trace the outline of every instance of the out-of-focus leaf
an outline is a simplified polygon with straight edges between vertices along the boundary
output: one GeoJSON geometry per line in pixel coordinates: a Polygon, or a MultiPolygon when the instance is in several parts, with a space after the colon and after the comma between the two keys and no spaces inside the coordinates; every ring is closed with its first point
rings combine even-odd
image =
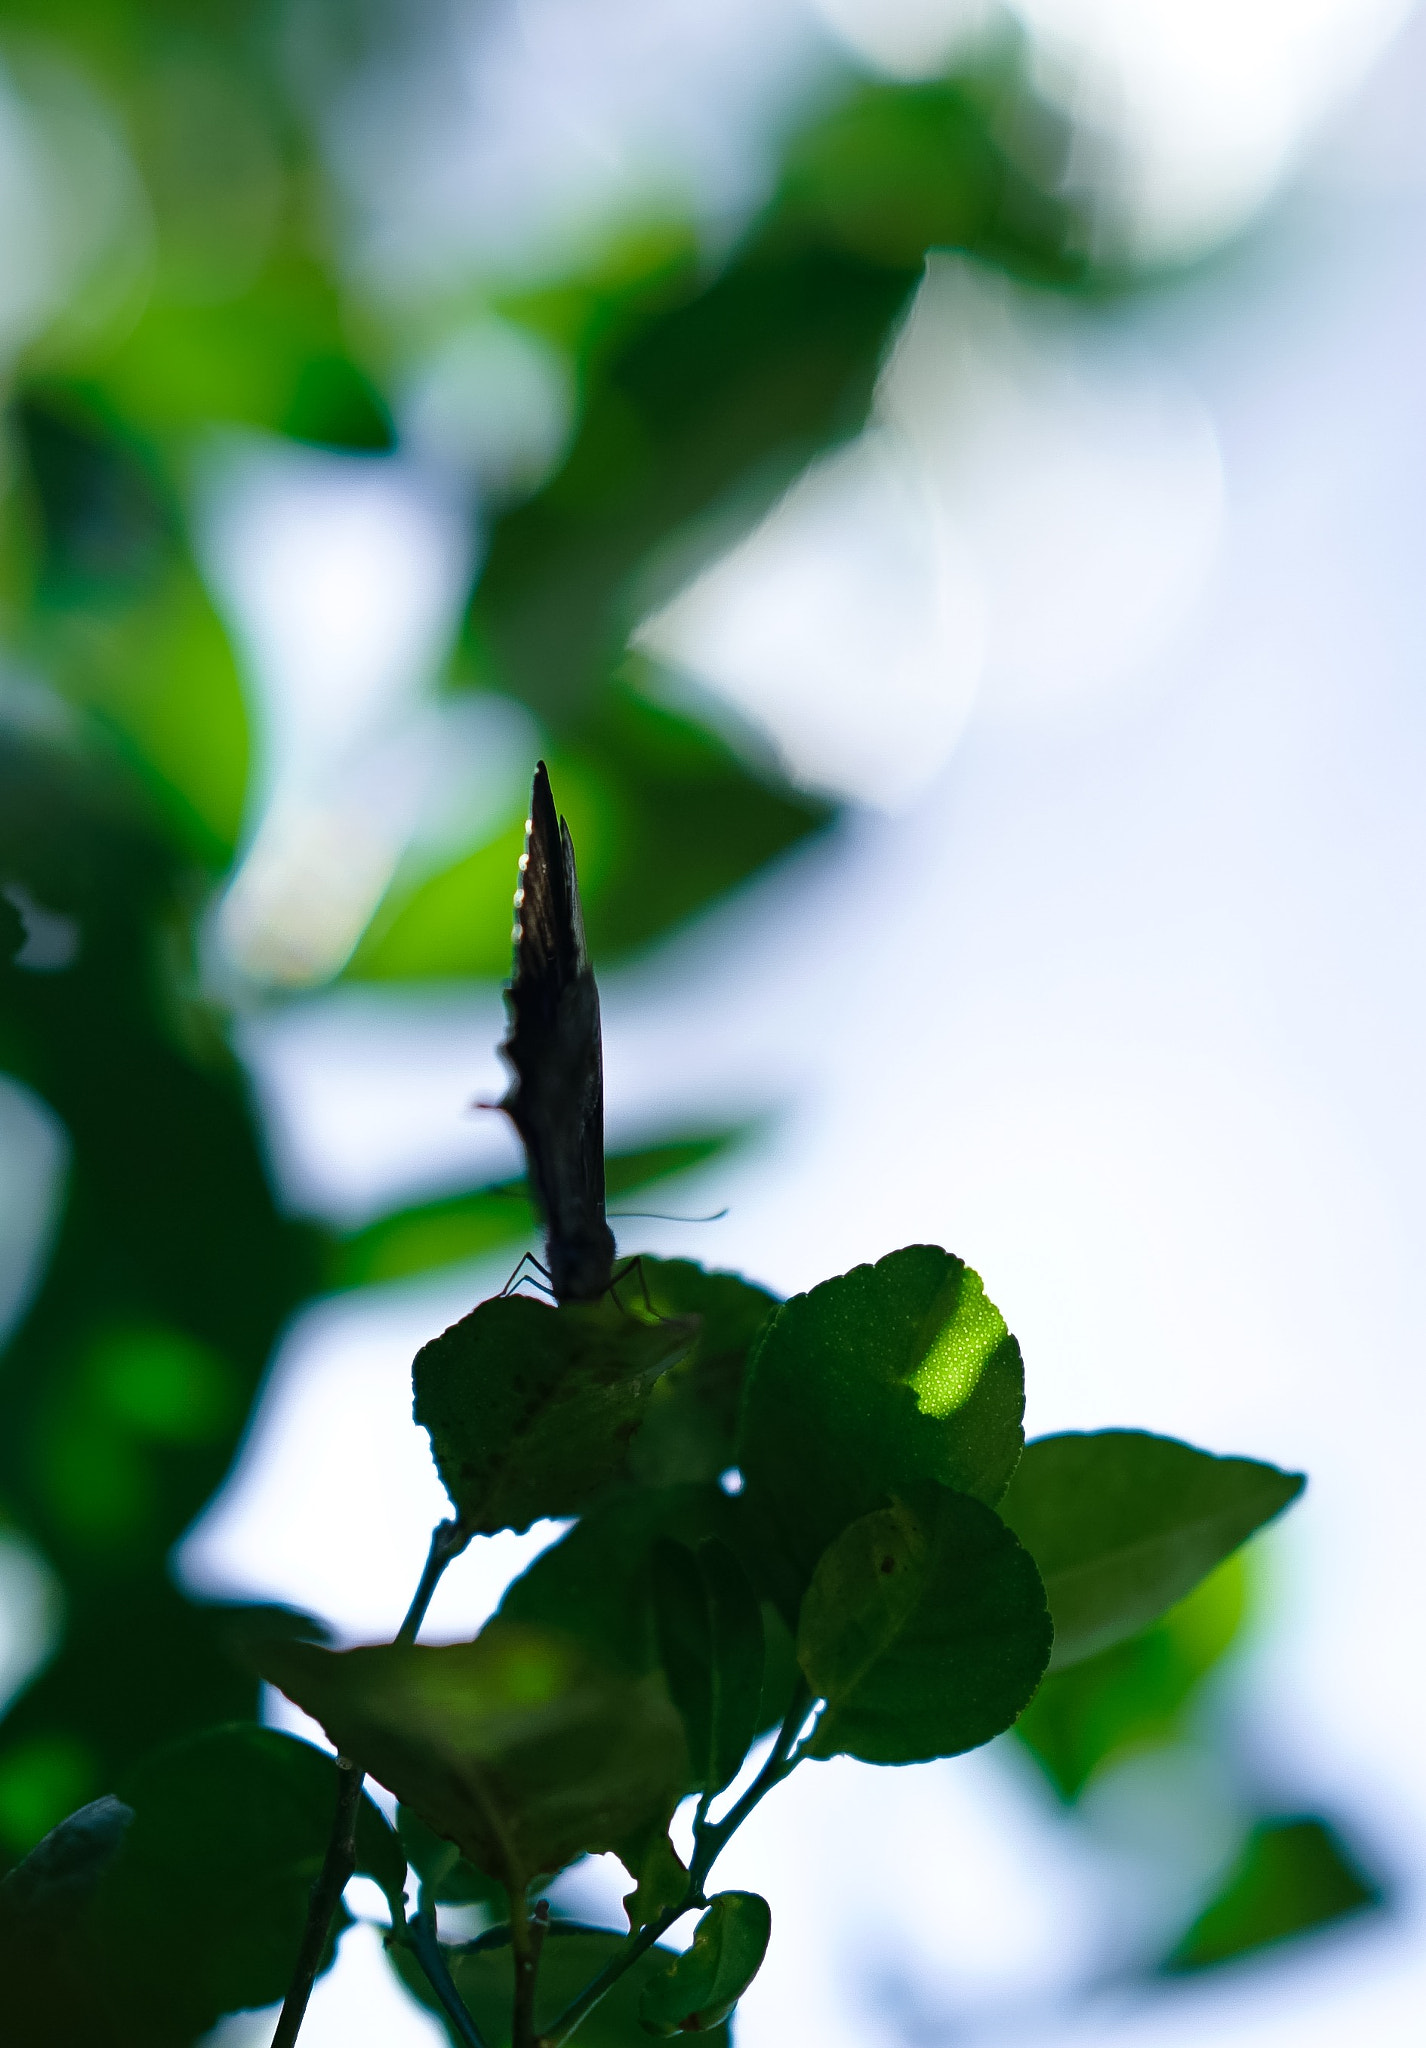
{"type": "Polygon", "coordinates": [[[1014,1469],[1022,1447],[1023,1370],[1018,1346],[972,1269],[936,1246],[912,1246],[788,1300],[767,1324],[750,1360],[738,1458],[749,1496],[805,1583],[819,1556],[841,1529],[903,1490],[927,1479],[995,1503],[1014,1469]]]}
{"type": "MultiPolygon", "coordinates": [[[[621,1936],[553,1922],[547,1933],[540,1960],[535,2017],[537,2028],[548,2029],[625,1945],[621,1936]]],[[[488,2048],[509,2048],[513,1980],[510,1948],[506,1947],[447,1950],[452,1976],[488,2048]]],[[[671,1951],[656,1946],[634,1963],[582,2022],[573,2038],[580,2048],[647,2048],[648,2036],[641,2027],[638,2008],[644,1987],[669,1962],[671,1951]]],[[[428,1982],[407,1952],[395,1951],[392,1957],[406,1985],[430,2009],[437,2010],[428,1982]]],[[[711,2027],[706,2038],[720,2048],[728,2048],[729,2031],[725,2024],[711,2027]]]]}
{"type": "Polygon", "coordinates": [[[1180,1940],[1162,1966],[1167,1974],[1181,1974],[1201,1970],[1327,1925],[1383,1902],[1382,1888],[1365,1874],[1327,1821],[1312,1816],[1261,1821],[1250,1834],[1237,1863],[1222,1888],[1180,1940]]]}
{"type": "Polygon", "coordinates": [[[854,1523],[838,1536],[819,1563],[802,1606],[797,1653],[813,1693],[827,1701],[810,1740],[810,1753],[825,1758],[844,1752],[874,1763],[905,1763],[952,1755],[977,1747],[1010,1726],[1034,1693],[1048,1662],[1052,1634],[1042,1586],[1032,1560],[991,1509],[969,1496],[927,1485],[854,1523]]]}
{"type": "MultiPolygon", "coordinates": [[[[6,2019],[18,2041],[186,2044],[225,2013],[274,2002],[287,1987],[305,1922],[308,1894],[322,1863],[337,1801],[339,1773],[335,1761],[317,1748],[275,1731],[244,1725],[210,1731],[157,1751],[126,1777],[122,1801],[107,1799],[73,1817],[9,1876],[0,1905],[0,1951],[5,1963],[6,2019]]],[[[363,1798],[357,1830],[357,1866],[399,1899],[406,1875],[406,1858],[377,1808],[363,1798]]],[[[329,1963],[346,1916],[339,1915],[325,1958],[329,1963]]]]}
{"type": "Polygon", "coordinates": [[[1213,1456],[1176,1440],[1136,1431],[1105,1431],[1091,1434],[1071,1433],[1038,1439],[1028,1447],[1001,1506],[1002,1515],[1034,1556],[1045,1582],[1055,1626],[1054,1670],[1061,1670],[1135,1634],[1175,1603],[1249,1536],[1285,1509],[1302,1492],[1305,1478],[1256,1461],[1213,1456]]]}
{"type": "Polygon", "coordinates": [[[700,1317],[699,1335],[688,1354],[657,1382],[630,1451],[630,1473],[643,1484],[657,1486],[716,1479],[736,1462],[738,1417],[750,1346],[778,1302],[772,1294],[735,1274],[707,1270],[692,1261],[644,1258],[639,1263],[652,1305],[661,1315],[700,1317]]]}
{"type": "Polygon", "coordinates": [[[757,1595],[732,1550],[717,1538],[708,1538],[694,1548],[664,1539],[655,1547],[652,1558],[654,1606],[660,1657],[672,1698],[683,1717],[695,1785],[713,1795],[735,1778],[758,1730],[765,1661],[763,1622],[757,1595]]]}
{"type": "Polygon", "coordinates": [[[688,1349],[698,1330],[692,1319],[660,1319],[636,1304],[626,1309],[611,1293],[596,1302],[550,1306],[519,1295],[488,1300],[418,1352],[413,1369],[416,1420],[429,1431],[438,1470],[466,1528],[478,1532],[525,1528],[541,1517],[578,1514],[618,1472],[654,1380],[688,1349]]]}
{"type": "Polygon", "coordinates": [[[682,2031],[704,2032],[725,2022],[761,1966],[771,1936],[771,1915],[766,1901],[754,1892],[732,1891],[716,1894],[699,1920],[690,1947],[647,1982],[640,1997],[639,2016],[647,2033],[666,2037],[682,2031]]]}
{"type": "Polygon", "coordinates": [[[683,1787],[688,1764],[681,1724],[658,1678],[637,1680],[593,1660],[571,1639],[497,1618],[470,1644],[435,1647],[388,1645],[337,1653],[301,1644],[273,1645],[264,1655],[264,1670],[293,1700],[320,1721],[343,1754],[353,1756],[431,1828],[455,1842],[471,1864],[510,1889],[523,1889],[537,1876],[557,1871],[582,1853],[611,1850],[657,1814],[665,1826],[683,1787]]]}
{"type": "Polygon", "coordinates": [[[1060,1798],[1074,1801],[1102,1765],[1138,1749],[1163,1746],[1184,1737],[1186,1716],[1203,1681],[1233,1644],[1244,1613],[1243,1553],[1234,1553],[1191,1593],[1145,1632],[1062,1671],[1050,1673],[1016,1723],[1014,1733],[1036,1759],[1060,1798]]]}
{"type": "Polygon", "coordinates": [[[71,1916],[89,1900],[121,1851],[135,1811],[113,1795],[105,1795],[75,1812],[48,1833],[0,1882],[0,1916],[71,1916]]]}
{"type": "MultiPolygon", "coordinates": [[[[400,1211],[334,1242],[330,1262],[331,1285],[353,1287],[402,1278],[477,1257],[537,1236],[537,1223],[523,1178],[400,1211]]],[[[745,1137],[746,1125],[695,1135],[606,1156],[606,1194],[611,1203],[714,1159],[745,1137]]],[[[664,1314],[686,1313],[664,1293],[650,1288],[657,1309],[664,1314]]],[[[668,1263],[684,1263],[645,1260],[650,1273],[668,1263]]],[[[701,1340],[694,1348],[694,1360],[704,1348],[701,1340]]]]}

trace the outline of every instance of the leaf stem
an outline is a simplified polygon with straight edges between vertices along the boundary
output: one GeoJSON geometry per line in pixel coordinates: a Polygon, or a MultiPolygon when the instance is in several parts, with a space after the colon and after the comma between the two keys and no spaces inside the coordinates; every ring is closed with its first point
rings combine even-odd
{"type": "MultiPolygon", "coordinates": [[[[356,1831],[365,1773],[350,1758],[336,1759],[341,1776],[337,1807],[322,1868],[312,1889],[298,1956],[270,2048],[294,2048],[327,1944],[332,1921],[356,1865],[356,1831]]],[[[397,1643],[413,1643],[445,1568],[469,1541],[469,1534],[457,1520],[446,1520],[433,1530],[422,1576],[396,1638],[397,1643]]]]}
{"type": "Polygon", "coordinates": [[[469,2048],[487,2048],[485,2043],[451,1976],[435,1925],[434,1913],[423,1908],[408,1924],[409,1944],[459,2039],[469,2048]]]}
{"type": "Polygon", "coordinates": [[[682,1900],[636,1934],[631,1934],[613,1958],[539,2039],[533,2048],[559,2048],[620,1978],[686,1912],[705,1905],[704,1883],[723,1848],[765,1795],[783,1780],[802,1758],[793,1748],[812,1703],[811,1692],[801,1679],[769,1755],[756,1778],[722,1820],[714,1824],[707,1821],[708,1798],[702,1799],[694,1825],[696,1847],[689,1867],[689,1883],[682,1900]]]}

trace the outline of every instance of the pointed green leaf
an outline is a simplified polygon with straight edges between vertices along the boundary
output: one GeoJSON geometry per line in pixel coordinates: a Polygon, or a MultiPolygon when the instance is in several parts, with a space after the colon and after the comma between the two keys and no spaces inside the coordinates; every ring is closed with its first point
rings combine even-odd
{"type": "Polygon", "coordinates": [[[647,1983],[640,1998],[639,2015],[646,2032],[667,2037],[681,2031],[704,2031],[725,2022],[760,1968],[770,1939],[771,1919],[768,1903],[754,1892],[730,1891],[716,1895],[698,1922],[690,1947],[647,1983]]]}
{"type": "Polygon", "coordinates": [[[1046,1587],[1056,1632],[1052,1669],[1060,1670],[1134,1635],[1178,1601],[1255,1531],[1284,1510],[1304,1488],[1305,1478],[1256,1461],[1212,1455],[1173,1439],[1136,1431],[1110,1430],[1091,1434],[1069,1433],[1039,1439],[1029,1445],[1000,1510],[1035,1559],[1046,1587]]]}
{"type": "Polygon", "coordinates": [[[688,1871],[675,1851],[668,1834],[669,1815],[654,1815],[646,1825],[617,1844],[615,1852],[635,1881],[633,1889],[622,1898],[632,1934],[653,1921],[665,1910],[682,1903],[688,1887],[688,1871]]]}
{"type": "Polygon", "coordinates": [[[1251,1833],[1218,1895],[1209,1902],[1161,1966],[1167,1975],[1200,1970],[1325,1926],[1383,1903],[1383,1890],[1364,1872],[1335,1832],[1323,1819],[1310,1816],[1260,1821],[1251,1833]]]}
{"type": "Polygon", "coordinates": [[[655,1380],[686,1352],[698,1332],[694,1320],[660,1318],[637,1305],[626,1307],[611,1294],[596,1302],[552,1306],[518,1295],[489,1300],[419,1351],[413,1369],[416,1420],[429,1431],[438,1470],[465,1527],[479,1533],[524,1529],[541,1517],[576,1515],[615,1477],[655,1380]]]}
{"type": "Polygon", "coordinates": [[[643,1258],[638,1261],[654,1308],[663,1316],[700,1318],[699,1335],[687,1355],[657,1382],[630,1452],[631,1475],[642,1485],[661,1486],[716,1479],[736,1462],[738,1420],[747,1360],[752,1343],[778,1303],[774,1295],[732,1273],[707,1270],[692,1261],[643,1258]]]}
{"type": "Polygon", "coordinates": [[[809,1753],[824,1758],[843,1752],[874,1763],[911,1763],[973,1749],[1009,1727],[1032,1696],[1049,1660],[1051,1629],[1043,1589],[1031,1558],[993,1511],[971,1497],[928,1486],[855,1522],[835,1540],[818,1564],[802,1608],[798,1645],[800,1661],[812,1691],[827,1701],[809,1743],[809,1753]]]}
{"type": "Polygon", "coordinates": [[[671,1694],[682,1715],[689,1740],[694,1784],[711,1794],[722,1790],[737,1774],[757,1732],[765,1663],[763,1621],[758,1599],[735,1554],[717,1538],[709,1538],[695,1552],[682,1544],[665,1540],[655,1547],[652,1562],[655,1615],[660,1654],[671,1694]]]}
{"type": "Polygon", "coordinates": [[[911,1246],[788,1300],[767,1325],[750,1361],[739,1457],[747,1488],[805,1586],[818,1557],[842,1528],[916,1482],[929,1479],[994,1504],[1004,1490],[1022,1449],[1023,1371],[1018,1346],[972,1269],[936,1246],[911,1246]]]}
{"type": "Polygon", "coordinates": [[[385,1645],[337,1653],[298,1643],[272,1645],[263,1655],[263,1672],[323,1725],[342,1753],[351,1755],[433,1829],[454,1842],[473,1865],[508,1888],[523,1889],[537,1876],[559,1870],[581,1853],[611,1850],[656,1814],[666,1821],[683,1789],[688,1765],[681,1725],[659,1678],[635,1679],[594,1661],[573,1640],[496,1618],[473,1643],[436,1647],[385,1645]]]}

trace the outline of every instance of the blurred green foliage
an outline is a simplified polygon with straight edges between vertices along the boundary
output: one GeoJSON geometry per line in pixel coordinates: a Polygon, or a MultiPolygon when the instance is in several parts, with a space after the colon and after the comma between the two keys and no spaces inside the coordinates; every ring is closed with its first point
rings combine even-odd
{"type": "MultiPolygon", "coordinates": [[[[481,566],[439,687],[517,698],[536,718],[580,846],[591,947],[600,961],[649,941],[824,823],[827,811],[688,717],[652,703],[626,642],[640,616],[771,503],[811,456],[861,427],[879,364],[932,245],[957,247],[1046,282],[1083,283],[1079,225],[1055,195],[1063,141],[1036,105],[1013,41],[961,78],[911,87],[854,81],[785,144],[772,197],[718,256],[678,229],[632,231],[521,291],[456,278],[444,313],[380,303],[344,265],[341,204],[312,103],[291,84],[287,10],[266,0],[5,0],[0,9],[0,110],[32,144],[59,283],[12,346],[0,526],[0,1039],[0,1066],[53,1110],[70,1142],[60,1220],[44,1271],[0,1355],[0,1516],[49,1562],[63,1597],[60,1641],[0,1723],[0,1867],[23,1855],[62,1815],[114,1786],[158,1742],[254,1715],[256,1682],[230,1649],[232,1615],[186,1598],[170,1575],[170,1551],[226,1475],[280,1332],[315,1294],[406,1277],[528,1239],[529,1205],[511,1185],[451,1192],[345,1236],[287,1213],[273,1193],[254,1102],[195,957],[209,907],[255,821],[253,684],[199,567],[192,511],[195,467],[214,432],[232,429],[375,458],[396,446],[396,396],[412,328],[479,305],[564,352],[578,395],[569,445],[543,482],[484,504],[481,566]],[[46,917],[74,938],[63,958],[33,943],[46,917]]],[[[503,974],[519,816],[441,866],[401,869],[346,970],[372,980],[503,974]]],[[[1126,1732],[1175,1711],[1193,1684],[1180,1611],[1157,1650],[1125,1645],[1103,1696],[1058,1691],[1026,1735],[1067,1795],[1126,1732]]],[[[675,1137],[609,1166],[616,1195],[699,1163],[738,1132],[675,1137]]],[[[353,2],[330,11],[358,53],[379,21],[353,2]]]]}

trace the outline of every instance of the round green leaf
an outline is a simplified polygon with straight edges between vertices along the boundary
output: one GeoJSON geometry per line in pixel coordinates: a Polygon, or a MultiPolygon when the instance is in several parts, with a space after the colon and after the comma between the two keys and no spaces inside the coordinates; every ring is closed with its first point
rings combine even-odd
{"type": "Polygon", "coordinates": [[[646,2032],[665,2037],[681,2031],[703,2032],[725,2022],[761,1966],[770,1939],[771,1919],[768,1903],[754,1892],[730,1891],[716,1895],[700,1918],[690,1947],[649,1980],[641,1994],[639,2016],[646,2032]]]}
{"type": "Polygon", "coordinates": [[[595,1302],[550,1305],[519,1295],[490,1299],[419,1351],[413,1369],[416,1421],[429,1431],[438,1471],[466,1529],[480,1533],[526,1529],[537,1519],[579,1514],[620,1470],[654,1380],[686,1352],[698,1332],[695,1319],[662,1319],[637,1305],[626,1308],[610,1294],[595,1302]]]}
{"type": "Polygon", "coordinates": [[[1172,1606],[1255,1531],[1285,1509],[1304,1488],[1305,1478],[1253,1460],[1212,1455],[1173,1439],[1136,1431],[1110,1430],[1091,1434],[1067,1433],[1031,1442],[1001,1505],[1001,1515],[1034,1556],[1045,1584],[1056,1631],[1052,1669],[1063,1669],[1136,1634],[1172,1606]]]}
{"type": "Polygon", "coordinates": [[[1043,1589],[1031,1557],[990,1508],[967,1496],[931,1486],[860,1519],[842,1533],[819,1561],[801,1611],[798,1654],[811,1689],[826,1702],[809,1744],[809,1754],[825,1758],[843,1752],[873,1763],[900,1764],[957,1754],[981,1745],[1011,1725],[1033,1694],[1049,1661],[1051,1628],[1043,1589]]]}
{"type": "Polygon", "coordinates": [[[816,1560],[841,1529],[910,1486],[927,1479],[994,1504],[1003,1492],[1022,1450],[1023,1370],[1018,1345],[972,1269],[936,1246],[911,1246],[788,1300],[767,1325],[750,1362],[739,1457],[748,1492],[806,1583],[816,1560]]]}

